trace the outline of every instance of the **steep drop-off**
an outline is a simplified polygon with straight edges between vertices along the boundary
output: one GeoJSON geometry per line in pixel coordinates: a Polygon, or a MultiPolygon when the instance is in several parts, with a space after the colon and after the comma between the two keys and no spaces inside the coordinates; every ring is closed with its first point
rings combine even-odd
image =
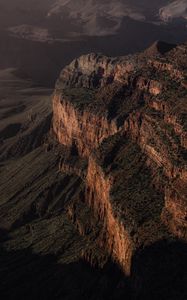
{"type": "MultiPolygon", "coordinates": [[[[140,54],[118,58],[111,58],[98,54],[92,54],[80,57],[74,61],[63,70],[56,85],[53,100],[53,131],[59,143],[68,147],[78,156],[87,160],[88,167],[84,170],[85,178],[85,200],[93,211],[95,216],[101,223],[102,228],[97,242],[99,246],[104,248],[126,275],[132,277],[134,282],[140,279],[143,274],[138,274],[133,264],[135,255],[158,243],[181,239],[185,244],[187,237],[187,154],[186,150],[187,108],[187,90],[186,86],[187,66],[186,62],[187,54],[187,44],[168,47],[168,51],[154,53],[153,49],[158,44],[154,44],[150,49],[140,54]]],[[[138,287],[140,295],[144,289],[144,285],[138,287]]]]}
{"type": "Polygon", "coordinates": [[[0,130],[1,134],[0,149],[0,195],[0,255],[0,277],[1,281],[0,294],[2,299],[58,299],[113,300],[130,299],[143,300],[158,299],[185,300],[187,296],[186,286],[187,238],[187,95],[186,81],[187,77],[187,44],[178,46],[157,42],[147,50],[139,54],[113,58],[98,54],[85,55],[75,60],[61,72],[52,97],[52,111],[50,105],[49,91],[33,86],[31,82],[18,79],[12,70],[3,71],[0,80],[4,83],[0,90],[0,130]]]}
{"type": "Polygon", "coordinates": [[[100,233],[102,225],[96,218],[90,208],[85,201],[85,172],[87,164],[86,159],[79,159],[74,152],[56,142],[50,132],[51,117],[52,113],[51,106],[51,91],[41,87],[35,86],[31,80],[23,80],[17,77],[15,70],[10,69],[0,71],[0,130],[1,134],[0,151],[0,261],[0,299],[100,299],[118,299],[123,294],[128,294],[128,288],[116,287],[125,280],[117,265],[113,263],[104,248],[98,247],[96,242],[100,233]],[[115,273],[115,280],[112,278],[115,273]]]}

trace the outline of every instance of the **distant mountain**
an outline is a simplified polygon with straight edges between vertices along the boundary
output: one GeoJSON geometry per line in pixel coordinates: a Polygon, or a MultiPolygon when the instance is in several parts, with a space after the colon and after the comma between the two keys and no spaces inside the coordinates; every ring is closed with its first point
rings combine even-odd
{"type": "Polygon", "coordinates": [[[72,0],[59,0],[54,3],[49,11],[48,16],[49,17],[56,15],[61,15],[63,19],[65,14],[72,20],[78,24],[82,27],[82,33],[84,34],[101,36],[103,35],[114,34],[120,28],[122,20],[126,15],[133,19],[138,20],[144,21],[145,17],[142,10],[138,7],[131,4],[127,1],[114,0],[108,1],[99,1],[87,0],[89,1],[81,0],[76,1],[72,0]]]}
{"type": "Polygon", "coordinates": [[[61,16],[63,19],[67,17],[78,25],[82,27],[82,34],[95,35],[99,36],[117,33],[122,23],[124,17],[128,17],[134,20],[152,23],[156,21],[158,26],[162,21],[166,22],[172,19],[181,17],[186,19],[187,13],[186,11],[187,7],[187,1],[185,0],[172,1],[164,0],[159,0],[154,2],[146,0],[142,1],[134,0],[112,0],[108,1],[104,0],[101,1],[97,0],[56,0],[51,6],[48,13],[48,19],[55,16],[61,16]]]}
{"type": "Polygon", "coordinates": [[[142,22],[156,23],[160,26],[162,21],[166,22],[180,17],[186,20],[187,14],[187,0],[167,1],[169,0],[158,0],[154,2],[147,0],[140,1],[136,0],[112,0],[108,1],[104,0],[37,0],[0,0],[0,28],[5,27],[16,26],[25,24],[38,26],[39,24],[43,27],[59,30],[61,23],[61,31],[64,32],[62,28],[65,26],[66,35],[68,34],[71,38],[82,35],[95,36],[104,36],[113,34],[117,34],[122,25],[124,17],[129,17],[130,19],[142,22]]]}
{"type": "Polygon", "coordinates": [[[186,0],[177,1],[159,0],[153,2],[149,0],[109,0],[111,1],[102,0],[0,0],[0,68],[14,67],[19,68],[38,82],[53,85],[58,75],[61,68],[77,56],[91,52],[102,52],[108,55],[117,56],[124,54],[132,53],[143,50],[156,40],[163,40],[172,43],[181,43],[187,40],[187,22],[185,12],[186,4],[186,0]]]}
{"type": "Polygon", "coordinates": [[[168,22],[169,21],[175,18],[182,18],[187,19],[187,0],[176,0],[178,1],[173,1],[167,5],[161,8],[160,11],[160,16],[161,20],[168,22]]]}

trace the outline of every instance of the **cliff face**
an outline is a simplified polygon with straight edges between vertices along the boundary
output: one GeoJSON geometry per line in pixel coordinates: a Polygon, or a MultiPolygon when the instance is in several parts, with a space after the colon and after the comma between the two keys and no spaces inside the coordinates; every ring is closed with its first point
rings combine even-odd
{"type": "MultiPolygon", "coordinates": [[[[186,147],[185,140],[186,132],[182,125],[178,123],[177,116],[170,115],[168,118],[168,112],[163,114],[162,119],[156,113],[156,119],[154,114],[151,116],[147,114],[132,116],[125,122],[125,130],[131,133],[132,137],[139,145],[142,151],[150,159],[150,166],[154,162],[164,176],[165,178],[166,185],[164,189],[165,199],[165,205],[162,214],[162,220],[169,228],[174,235],[179,237],[186,238],[186,220],[187,196],[186,192],[187,182],[186,147]]],[[[162,176],[160,175],[161,182],[157,185],[162,189],[162,176]]]]}
{"type": "Polygon", "coordinates": [[[32,290],[30,298],[34,299],[38,297],[48,299],[63,297],[67,299],[139,299],[143,300],[158,299],[186,299],[186,253],[187,225],[186,156],[187,146],[186,101],[187,91],[184,82],[173,76],[171,69],[164,70],[149,64],[148,59],[154,61],[167,59],[174,69],[185,74],[185,45],[177,48],[170,47],[171,51],[158,52],[153,49],[138,55],[118,58],[108,58],[104,56],[93,54],[79,58],[63,70],[57,83],[53,98],[53,112],[52,127],[49,133],[51,114],[48,97],[41,97],[41,90],[36,91],[36,95],[30,98],[30,82],[22,83],[17,87],[18,82],[10,89],[11,80],[4,80],[1,88],[2,100],[1,116],[2,134],[0,144],[2,152],[0,156],[1,164],[0,189],[1,193],[0,210],[1,255],[0,276],[4,279],[0,289],[1,297],[22,299],[32,290]],[[11,112],[16,112],[16,117],[10,118],[11,112]],[[27,83],[29,89],[22,92],[27,83]],[[14,153],[16,159],[10,159],[14,153]]]}
{"type": "Polygon", "coordinates": [[[89,161],[87,178],[86,179],[86,184],[87,188],[86,193],[86,198],[89,204],[94,210],[95,213],[98,217],[103,223],[103,231],[99,243],[100,247],[106,248],[108,252],[119,264],[122,268],[126,275],[130,275],[131,261],[133,250],[133,242],[130,237],[128,232],[125,228],[123,224],[115,215],[110,199],[110,192],[112,188],[112,178],[106,176],[102,170],[102,168],[97,164],[93,158],[90,158],[89,161]]]}
{"type": "Polygon", "coordinates": [[[62,71],[59,79],[56,83],[67,87],[73,86],[75,87],[96,88],[103,85],[112,83],[112,82],[117,80],[124,83],[128,78],[128,74],[134,71],[137,62],[136,57],[131,56],[131,61],[125,57],[118,60],[114,58],[110,58],[103,55],[95,54],[93,53],[88,55],[84,55],[74,61],[62,71]]]}
{"type": "MultiPolygon", "coordinates": [[[[53,99],[53,131],[59,143],[67,146],[77,159],[84,158],[88,165],[84,169],[85,195],[85,202],[93,210],[95,217],[100,223],[102,229],[99,234],[96,242],[99,247],[104,249],[118,264],[127,276],[133,275],[134,270],[132,264],[136,252],[164,239],[169,240],[171,235],[186,240],[187,214],[187,201],[186,197],[187,171],[186,157],[187,141],[186,123],[187,109],[186,103],[187,91],[185,86],[181,84],[184,80],[187,69],[182,61],[178,61],[178,54],[185,56],[187,52],[187,45],[170,49],[167,53],[148,56],[144,54],[118,58],[108,58],[101,55],[91,54],[75,60],[63,70],[57,83],[53,99]]],[[[81,174],[78,167],[73,162],[70,167],[63,163],[60,169],[81,174]]]]}
{"type": "Polygon", "coordinates": [[[116,133],[118,130],[116,123],[114,121],[108,122],[105,116],[99,116],[95,115],[91,112],[85,110],[81,112],[75,109],[73,105],[65,99],[59,94],[56,94],[53,99],[53,128],[54,132],[58,139],[60,143],[67,146],[76,148],[80,156],[84,156],[88,157],[92,150],[98,146],[102,141],[105,138],[116,133]]]}
{"type": "Polygon", "coordinates": [[[186,181],[176,180],[173,185],[166,188],[165,193],[165,207],[163,211],[162,216],[163,220],[168,224],[174,234],[178,236],[183,239],[187,239],[187,211],[186,202],[187,194],[186,181]]]}

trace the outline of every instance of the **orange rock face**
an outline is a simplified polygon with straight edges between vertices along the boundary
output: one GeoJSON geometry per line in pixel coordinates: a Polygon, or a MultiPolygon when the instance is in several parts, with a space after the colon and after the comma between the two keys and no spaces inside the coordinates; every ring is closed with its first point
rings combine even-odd
{"type": "Polygon", "coordinates": [[[172,231],[173,232],[178,236],[181,238],[186,239],[187,237],[187,185],[185,181],[177,180],[173,185],[173,186],[166,188],[165,197],[165,209],[163,212],[162,216],[164,220],[169,226],[172,231]]]}
{"type": "MultiPolygon", "coordinates": [[[[101,248],[105,248],[110,256],[116,261],[127,275],[131,275],[132,261],[135,251],[164,237],[171,232],[174,236],[186,239],[187,222],[186,213],[186,201],[187,167],[186,160],[187,138],[185,118],[185,103],[182,95],[185,95],[185,89],[177,83],[183,76],[180,65],[171,61],[174,51],[164,57],[170,62],[164,63],[153,58],[149,61],[141,56],[114,59],[92,54],[74,61],[63,70],[58,81],[53,100],[53,131],[59,143],[71,149],[76,149],[76,155],[88,161],[88,168],[85,168],[83,173],[77,166],[69,166],[64,162],[60,165],[60,169],[68,173],[75,173],[83,179],[86,185],[85,200],[98,219],[102,224],[102,231],[99,235],[97,242],[101,248]],[[131,140],[134,155],[129,161],[126,152],[120,157],[121,145],[127,141],[131,140]],[[117,183],[123,178],[126,189],[113,201],[111,194],[117,183]],[[136,179],[140,175],[141,185],[147,190],[141,190],[136,179]],[[142,204],[144,200],[148,207],[144,216],[142,204]],[[88,91],[93,95],[98,95],[90,99],[88,91]],[[147,203],[147,194],[143,194],[149,192],[150,198],[147,203]],[[139,193],[134,193],[133,187],[138,189],[139,193]],[[175,93],[168,95],[168,91],[175,93]],[[144,160],[141,165],[141,156],[144,160]],[[175,97],[180,100],[175,102],[175,97]],[[133,143],[138,146],[133,148],[133,143]],[[120,138],[116,143],[116,137],[120,138]],[[146,172],[150,174],[148,179],[146,172]],[[175,91],[171,90],[174,85],[175,91]],[[110,85],[114,88],[108,89],[110,85]],[[106,151],[107,146],[110,151],[106,151]]],[[[77,226],[80,233],[84,235],[84,229],[78,221],[77,226]]],[[[86,257],[92,257],[91,253],[87,253],[86,257]]],[[[69,213],[73,217],[73,208],[69,213]]]]}
{"type": "Polygon", "coordinates": [[[74,143],[77,148],[80,156],[84,156],[88,157],[92,150],[98,146],[102,141],[104,139],[116,133],[118,130],[117,126],[114,121],[108,122],[106,118],[95,115],[85,110],[82,113],[75,109],[72,104],[62,100],[60,95],[55,95],[53,101],[53,130],[59,142],[62,144],[71,147],[74,143]]]}
{"type": "Polygon", "coordinates": [[[130,275],[131,265],[131,260],[133,253],[133,242],[131,239],[122,222],[120,222],[114,214],[113,208],[111,204],[110,197],[110,192],[112,185],[112,178],[109,177],[107,178],[102,171],[101,167],[99,167],[92,157],[89,160],[88,172],[86,180],[87,191],[86,192],[86,198],[89,203],[89,205],[93,208],[95,212],[103,222],[104,225],[103,230],[103,234],[101,242],[101,246],[107,247],[109,253],[115,261],[117,261],[125,273],[126,275],[130,275]]]}

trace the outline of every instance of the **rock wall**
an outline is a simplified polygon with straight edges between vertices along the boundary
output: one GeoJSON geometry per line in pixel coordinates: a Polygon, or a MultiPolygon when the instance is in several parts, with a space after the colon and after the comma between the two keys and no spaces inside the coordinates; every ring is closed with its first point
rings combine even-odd
{"type": "Polygon", "coordinates": [[[116,133],[118,130],[116,123],[113,121],[109,122],[105,117],[97,116],[86,110],[82,112],[76,110],[72,104],[63,100],[61,95],[56,94],[53,99],[53,130],[57,138],[60,143],[69,147],[76,146],[80,156],[84,156],[88,157],[92,150],[98,146],[102,141],[103,139],[116,133]]]}
{"type": "MultiPolygon", "coordinates": [[[[179,159],[180,151],[186,149],[187,143],[187,135],[177,116],[166,101],[159,98],[165,91],[165,84],[159,80],[136,74],[137,62],[137,57],[114,59],[99,55],[91,54],[75,60],[63,70],[57,83],[53,101],[53,131],[59,143],[73,149],[79,157],[83,157],[88,160],[88,169],[81,170],[76,164],[72,165],[64,161],[60,164],[60,170],[70,173],[75,173],[85,181],[85,200],[102,226],[97,242],[101,248],[105,248],[109,254],[120,266],[126,275],[130,275],[132,258],[137,246],[125,225],[115,213],[112,204],[110,192],[113,185],[113,176],[107,176],[98,161],[95,152],[102,142],[120,132],[124,137],[128,136],[139,145],[142,152],[147,158],[147,163],[152,170],[152,174],[159,179],[157,183],[157,188],[163,191],[162,177],[167,182],[165,190],[165,204],[161,217],[163,222],[175,236],[185,238],[187,222],[186,217],[186,194],[184,190],[187,180],[187,171],[185,160],[179,159]],[[123,124],[118,127],[116,116],[111,119],[107,118],[108,108],[108,97],[102,104],[106,110],[104,114],[98,111],[93,112],[88,106],[82,110],[78,109],[68,97],[63,94],[63,90],[69,88],[78,88],[101,89],[113,82],[117,82],[124,86],[124,91],[128,90],[127,97],[133,99],[137,95],[142,99],[140,108],[129,111],[122,116],[123,124]],[[163,175],[157,174],[159,169],[163,175]]],[[[155,61],[149,62],[149,67],[156,69],[160,72],[168,71],[173,79],[177,80],[182,78],[181,72],[172,65],[155,61]]],[[[76,219],[77,227],[81,235],[85,234],[84,226],[76,219]]],[[[92,260],[91,252],[84,255],[92,260]]],[[[74,207],[70,211],[70,215],[74,217],[74,207]]],[[[142,66],[142,61],[139,61],[138,67],[142,66]]],[[[150,233],[145,230],[147,237],[150,233]]],[[[114,103],[116,106],[116,98],[114,103]]]]}
{"type": "Polygon", "coordinates": [[[180,80],[184,79],[184,72],[183,74],[182,70],[176,68],[172,63],[168,63],[167,61],[159,60],[149,60],[148,62],[150,66],[155,68],[155,69],[163,72],[164,71],[168,72],[172,78],[176,80],[180,80]]]}
{"type": "Polygon", "coordinates": [[[164,209],[162,214],[162,218],[164,221],[169,227],[171,231],[175,233],[175,235],[182,239],[186,239],[187,237],[187,189],[187,185],[185,181],[178,180],[169,186],[165,188],[165,209],[164,209]]]}
{"type": "MultiPolygon", "coordinates": [[[[169,230],[177,236],[180,237],[186,238],[185,234],[187,225],[187,194],[186,190],[187,184],[187,167],[185,160],[182,162],[177,162],[178,147],[175,143],[170,136],[170,140],[166,140],[168,139],[163,128],[159,128],[159,124],[146,115],[137,113],[139,114],[132,115],[125,123],[125,131],[130,133],[139,145],[144,153],[148,156],[150,160],[156,163],[157,167],[162,169],[168,181],[168,185],[165,189],[165,206],[163,210],[162,219],[164,223],[168,226],[169,230]],[[160,132],[157,132],[158,128],[160,132]]],[[[171,119],[164,117],[164,121],[173,125],[174,132],[178,134],[181,142],[181,146],[185,148],[185,143],[183,139],[186,134],[183,130],[182,126],[175,122],[171,122],[171,119]]],[[[174,116],[172,120],[177,120],[174,116]]]]}
{"type": "Polygon", "coordinates": [[[119,221],[115,215],[111,204],[110,193],[112,185],[112,178],[106,176],[100,167],[92,157],[90,157],[89,162],[88,171],[86,181],[87,190],[86,191],[86,198],[90,205],[94,210],[96,214],[103,223],[103,231],[102,235],[100,239],[100,246],[101,246],[107,249],[108,253],[112,256],[114,260],[118,262],[120,266],[126,275],[130,275],[131,265],[131,260],[133,253],[134,245],[132,240],[128,232],[125,228],[123,223],[119,221]]]}
{"type": "Polygon", "coordinates": [[[76,87],[83,86],[81,87],[95,88],[110,83],[114,81],[118,81],[123,83],[127,82],[128,75],[134,71],[136,67],[136,61],[132,56],[130,61],[125,58],[117,59],[98,54],[91,53],[92,54],[81,56],[79,59],[75,59],[70,65],[63,69],[57,82],[57,86],[71,87],[72,86],[76,87]]]}

